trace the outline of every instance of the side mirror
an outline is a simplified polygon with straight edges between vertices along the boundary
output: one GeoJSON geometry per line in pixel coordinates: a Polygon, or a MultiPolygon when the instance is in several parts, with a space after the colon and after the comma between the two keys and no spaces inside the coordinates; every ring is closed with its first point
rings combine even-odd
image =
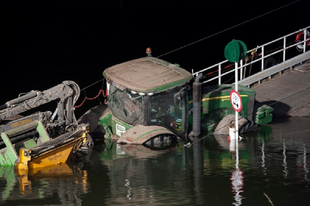
{"type": "Polygon", "coordinates": [[[184,86],[181,90],[180,88],[180,91],[175,94],[174,97],[174,103],[175,105],[179,105],[180,104],[182,99],[181,94],[183,91],[188,89],[188,86],[184,86]]]}
{"type": "Polygon", "coordinates": [[[181,101],[181,97],[180,92],[179,92],[175,94],[174,97],[174,105],[179,105],[181,101]]]}

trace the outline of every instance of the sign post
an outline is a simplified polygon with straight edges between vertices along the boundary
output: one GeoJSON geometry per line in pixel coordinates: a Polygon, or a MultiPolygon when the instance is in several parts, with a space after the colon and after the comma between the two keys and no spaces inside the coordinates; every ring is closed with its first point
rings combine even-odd
{"type": "MultiPolygon", "coordinates": [[[[238,121],[238,112],[234,107],[235,111],[235,131],[236,145],[238,149],[238,140],[239,136],[238,121]]],[[[239,97],[241,96],[238,94],[238,64],[239,63],[235,62],[235,89],[236,93],[240,96],[239,97]]],[[[232,95],[230,99],[232,100],[232,95]]],[[[241,98],[239,99],[241,100],[241,98]]],[[[241,102],[243,101],[239,101],[241,102]]],[[[235,99],[234,100],[235,102],[235,99]]]]}
{"type": "Polygon", "coordinates": [[[235,111],[235,126],[236,156],[237,159],[236,166],[238,169],[238,141],[239,137],[238,126],[238,114],[242,109],[242,101],[240,96],[238,92],[238,63],[241,59],[245,58],[247,52],[247,48],[244,42],[237,40],[234,39],[226,45],[224,52],[224,54],[227,60],[235,63],[235,90],[232,90],[230,94],[230,98],[232,106],[235,111]]]}
{"type": "Polygon", "coordinates": [[[236,90],[232,90],[230,93],[230,98],[231,104],[233,108],[235,111],[235,137],[237,140],[239,136],[238,133],[238,111],[239,113],[242,109],[242,101],[241,97],[237,91],[236,90]]]}

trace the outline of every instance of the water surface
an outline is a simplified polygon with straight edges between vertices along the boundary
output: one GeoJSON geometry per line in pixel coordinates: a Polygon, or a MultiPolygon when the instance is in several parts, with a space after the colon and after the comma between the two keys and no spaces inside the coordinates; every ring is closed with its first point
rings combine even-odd
{"type": "Polygon", "coordinates": [[[259,133],[244,135],[239,144],[238,153],[226,136],[211,136],[195,139],[188,148],[182,143],[166,150],[152,150],[139,146],[108,144],[97,144],[93,151],[80,162],[76,164],[47,169],[38,173],[22,177],[16,177],[12,168],[0,168],[0,188],[1,192],[0,205],[252,205],[282,205],[310,205],[309,174],[310,157],[309,153],[310,147],[310,132],[309,128],[310,118],[293,118],[276,120],[271,124],[264,126],[259,133]]]}

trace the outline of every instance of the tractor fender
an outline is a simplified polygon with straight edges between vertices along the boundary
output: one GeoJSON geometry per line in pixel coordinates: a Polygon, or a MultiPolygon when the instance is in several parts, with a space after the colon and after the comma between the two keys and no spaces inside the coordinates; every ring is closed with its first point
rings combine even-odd
{"type": "Polygon", "coordinates": [[[122,151],[126,153],[127,155],[132,156],[136,158],[141,158],[143,159],[148,158],[152,158],[158,156],[167,152],[169,150],[154,150],[149,148],[142,145],[123,144],[118,144],[117,147],[119,147],[121,150],[122,151]]]}
{"type": "Polygon", "coordinates": [[[164,127],[160,126],[149,126],[137,125],[129,129],[125,132],[122,135],[118,140],[117,143],[122,144],[139,144],[141,145],[147,142],[153,138],[161,135],[165,135],[172,136],[176,138],[177,136],[171,131],[164,127]]]}
{"type": "MultiPolygon", "coordinates": [[[[229,134],[229,128],[230,124],[235,122],[235,115],[233,114],[229,114],[222,119],[217,126],[214,132],[214,134],[229,134]]],[[[259,129],[257,124],[253,123],[255,122],[250,121],[243,117],[240,117],[239,115],[238,122],[239,134],[256,131],[259,129]]]]}

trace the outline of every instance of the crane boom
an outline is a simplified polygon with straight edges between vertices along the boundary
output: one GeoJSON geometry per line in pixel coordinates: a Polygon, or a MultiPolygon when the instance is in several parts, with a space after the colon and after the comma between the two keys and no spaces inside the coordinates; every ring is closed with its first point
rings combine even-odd
{"type": "Polygon", "coordinates": [[[0,106],[0,122],[11,117],[48,103],[55,100],[59,100],[57,107],[58,120],[62,120],[69,124],[76,121],[74,114],[74,105],[78,98],[79,98],[80,90],[79,86],[73,81],[63,81],[62,83],[55,86],[49,89],[42,91],[33,90],[24,95],[9,101],[4,104],[0,106]]]}

